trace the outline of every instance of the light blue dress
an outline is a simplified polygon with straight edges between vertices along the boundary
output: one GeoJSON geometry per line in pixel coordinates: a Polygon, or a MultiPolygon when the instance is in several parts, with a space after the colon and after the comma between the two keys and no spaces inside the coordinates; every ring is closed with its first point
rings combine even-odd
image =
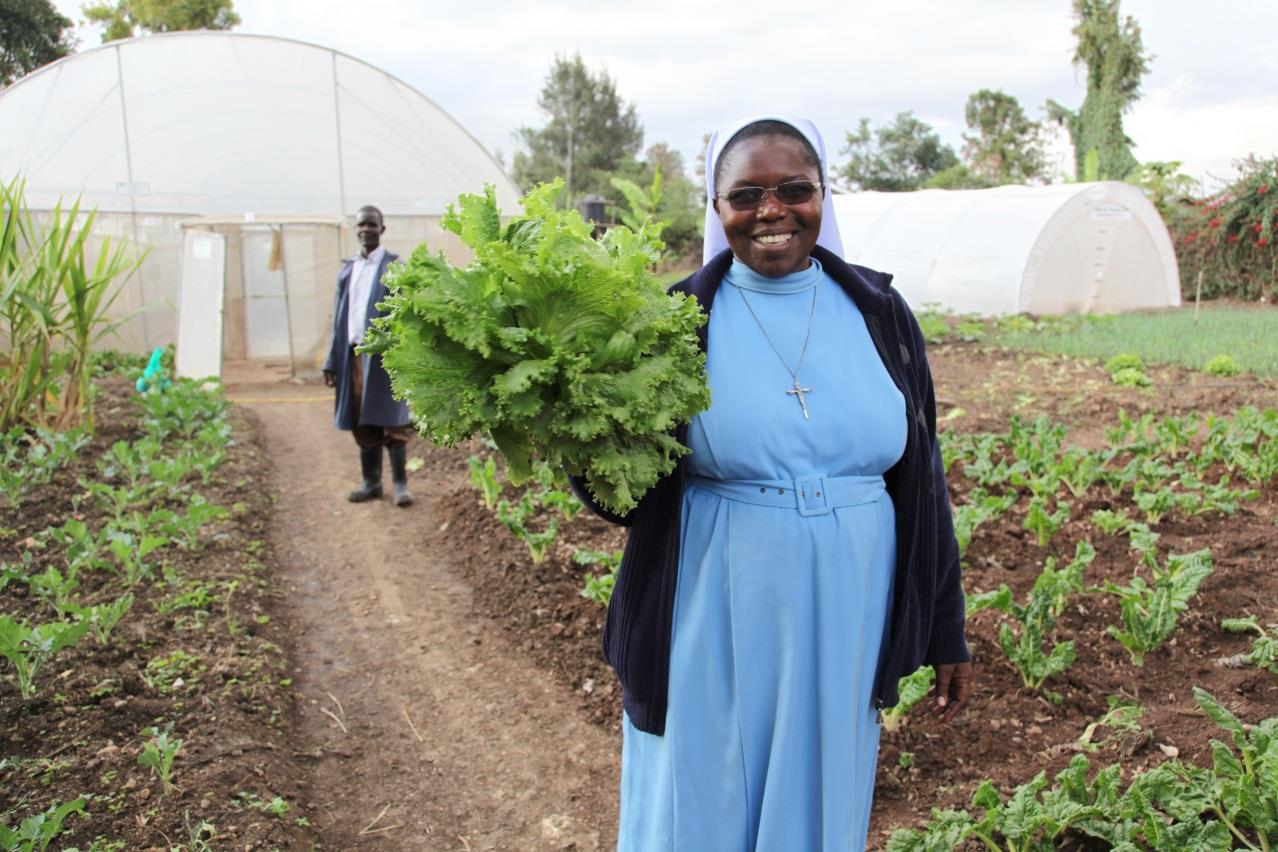
{"type": "Polygon", "coordinates": [[[856,305],[814,260],[809,268],[779,279],[763,278],[735,260],[712,304],[707,367],[713,406],[691,422],[679,571],[674,614],[665,736],[642,733],[624,718],[619,852],[847,852],[864,848],[872,798],[879,734],[871,698],[895,564],[894,511],[881,477],[903,454],[906,437],[904,401],[884,368],[856,305]],[[795,383],[759,328],[763,326],[791,368],[797,361],[812,316],[810,346],[798,371],[811,419],[805,419],[797,397],[786,393],[795,383]]]}

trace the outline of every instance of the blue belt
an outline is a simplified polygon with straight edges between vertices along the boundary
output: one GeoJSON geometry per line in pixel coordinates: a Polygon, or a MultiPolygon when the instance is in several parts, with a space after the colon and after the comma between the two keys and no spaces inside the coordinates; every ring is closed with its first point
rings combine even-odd
{"type": "Polygon", "coordinates": [[[835,477],[805,476],[790,480],[723,480],[698,476],[688,476],[686,485],[698,487],[725,498],[762,506],[797,509],[800,515],[806,517],[828,514],[834,509],[871,503],[880,499],[887,489],[883,477],[862,475],[835,477]]]}

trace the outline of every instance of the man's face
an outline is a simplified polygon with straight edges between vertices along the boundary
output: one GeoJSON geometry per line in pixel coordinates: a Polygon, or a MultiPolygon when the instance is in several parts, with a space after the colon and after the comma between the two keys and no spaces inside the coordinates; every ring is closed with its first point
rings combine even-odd
{"type": "Polygon", "coordinates": [[[363,208],[357,212],[355,227],[357,239],[365,256],[377,249],[380,244],[380,238],[385,229],[380,213],[373,209],[363,208]]]}

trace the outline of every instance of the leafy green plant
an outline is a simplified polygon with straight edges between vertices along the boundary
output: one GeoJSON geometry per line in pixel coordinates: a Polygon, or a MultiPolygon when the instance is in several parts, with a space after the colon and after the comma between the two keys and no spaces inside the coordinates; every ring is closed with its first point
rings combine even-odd
{"type": "Polygon", "coordinates": [[[169,694],[180,689],[190,690],[202,675],[206,668],[204,661],[198,656],[181,649],[177,649],[167,655],[156,657],[148,661],[141,675],[143,680],[147,685],[163,694],[169,694]]]}
{"type": "Polygon", "coordinates": [[[50,805],[44,812],[27,817],[15,828],[0,824],[0,848],[6,852],[33,852],[45,850],[63,832],[66,819],[73,814],[84,814],[86,801],[83,797],[68,802],[50,805]]]}
{"type": "Polygon", "coordinates": [[[18,620],[8,615],[0,614],[0,654],[9,660],[15,667],[19,689],[23,699],[29,699],[35,695],[34,678],[41,668],[57,653],[76,644],[90,628],[86,622],[69,623],[58,621],[32,626],[24,620],[18,620]]]}
{"type": "Polygon", "coordinates": [[[999,517],[1008,511],[1018,498],[1015,492],[1009,492],[1002,495],[990,495],[979,487],[972,490],[965,501],[954,506],[953,517],[953,524],[961,558],[965,555],[975,531],[981,524],[999,517]]]}
{"type": "Polygon", "coordinates": [[[129,257],[122,245],[95,233],[96,211],[81,214],[79,200],[65,208],[60,200],[38,223],[26,205],[24,181],[16,177],[0,186],[0,341],[0,432],[8,432],[14,425],[50,426],[58,430],[93,424],[92,347],[128,318],[109,315],[122,283],[142,260],[129,257]],[[96,262],[89,262],[90,245],[99,244],[96,262]]]}
{"type": "Polygon", "coordinates": [[[606,607],[610,601],[624,552],[619,550],[610,552],[584,549],[579,549],[572,555],[575,564],[603,569],[603,573],[588,572],[583,575],[584,584],[580,594],[584,597],[606,607]]]}
{"type": "Polygon", "coordinates": [[[27,583],[32,593],[46,600],[53,609],[59,619],[64,621],[75,604],[74,592],[79,586],[76,570],[70,569],[65,575],[54,566],[49,566],[43,573],[27,576],[27,583]]]}
{"type": "Polygon", "coordinates": [[[1113,535],[1126,531],[1132,522],[1124,510],[1095,510],[1090,517],[1091,522],[1102,532],[1108,535],[1113,535]]]}
{"type": "Polygon", "coordinates": [[[1073,828],[1085,831],[1104,817],[1107,807],[1118,800],[1119,775],[1117,765],[1103,772],[1089,785],[1085,782],[1089,765],[1086,758],[1079,754],[1056,778],[1056,784],[1049,790],[1046,772],[1040,772],[1029,782],[1019,787],[1005,800],[989,780],[982,782],[971,797],[971,806],[983,812],[979,819],[966,810],[932,810],[932,820],[923,830],[899,829],[890,836],[887,848],[891,852],[945,852],[962,847],[969,841],[975,841],[991,852],[1051,852],[1066,831],[1073,828]]]}
{"type": "Polygon", "coordinates": [[[916,319],[927,343],[932,344],[940,344],[946,342],[950,334],[950,329],[945,317],[943,306],[936,302],[925,302],[915,314],[916,319]]]}
{"type": "Polygon", "coordinates": [[[628,179],[616,176],[609,178],[611,185],[625,197],[629,209],[613,208],[614,214],[625,226],[636,232],[648,227],[658,236],[666,223],[652,221],[663,198],[663,177],[661,169],[658,165],[654,170],[653,179],[650,185],[645,188],[628,179]]]}
{"type": "Polygon", "coordinates": [[[1206,363],[1203,369],[1206,373],[1217,376],[1226,377],[1236,375],[1241,372],[1241,369],[1233,358],[1226,354],[1221,354],[1213,357],[1206,363]]]}
{"type": "Polygon", "coordinates": [[[71,612],[82,621],[87,622],[96,640],[103,646],[109,644],[110,634],[132,607],[135,599],[133,593],[127,593],[117,598],[112,602],[86,607],[74,605],[71,612]]]}
{"type": "Polygon", "coordinates": [[[164,444],[174,437],[201,445],[218,448],[224,446],[229,435],[229,427],[224,421],[227,404],[219,386],[206,380],[176,379],[166,392],[141,394],[133,397],[142,410],[142,424],[148,435],[164,444]]]}
{"type": "Polygon", "coordinates": [[[1054,536],[1069,518],[1071,504],[1066,501],[1059,501],[1054,510],[1049,512],[1047,508],[1048,504],[1047,497],[1033,497],[1030,502],[1024,524],[1025,529],[1035,533],[1037,542],[1040,547],[1046,547],[1054,536]]]}
{"type": "Polygon", "coordinates": [[[669,431],[710,404],[695,330],[705,320],[694,301],[665,293],[650,271],[659,242],[649,229],[612,228],[598,241],[576,211],[556,208],[561,181],[531,191],[522,201],[525,213],[503,226],[492,186],[481,196],[463,195],[442,221],[472,249],[476,259],[463,270],[450,266],[442,256],[421,248],[387,277],[390,293],[365,351],[381,353],[397,395],[410,403],[418,428],[438,443],[451,444],[486,431],[506,458],[509,479],[517,485],[532,477],[537,461],[580,475],[603,506],[626,513],[685,450],[669,431]]]}
{"type": "Polygon", "coordinates": [[[496,512],[498,520],[515,536],[525,543],[535,565],[544,560],[559,531],[557,519],[552,517],[546,521],[546,526],[540,531],[529,529],[528,522],[538,514],[535,500],[531,492],[525,491],[519,500],[512,504],[506,498],[499,501],[496,512]]]}
{"type": "Polygon", "coordinates": [[[930,666],[923,666],[898,681],[899,700],[896,706],[880,711],[879,718],[883,729],[889,732],[895,731],[903,724],[914,707],[926,698],[935,680],[935,669],[930,666]]]}
{"type": "Polygon", "coordinates": [[[486,507],[491,510],[495,509],[503,488],[497,475],[495,459],[491,456],[481,461],[480,457],[472,455],[467,460],[472,485],[481,492],[486,507]]]}
{"type": "Polygon", "coordinates": [[[1130,368],[1119,370],[1113,373],[1111,377],[1114,384],[1123,387],[1147,387],[1152,384],[1151,380],[1144,371],[1130,368]]]}
{"type": "Polygon", "coordinates": [[[1074,743],[1080,749],[1093,752],[1099,749],[1109,738],[1098,740],[1095,732],[1102,727],[1114,733],[1139,734],[1142,729],[1139,723],[1143,710],[1139,702],[1112,695],[1107,697],[1108,710],[1097,720],[1088,724],[1083,733],[1074,743]]]}
{"type": "Polygon", "coordinates": [[[154,566],[144,560],[148,555],[168,543],[166,537],[147,535],[137,539],[129,533],[113,531],[108,534],[108,550],[115,557],[126,586],[134,586],[143,579],[154,577],[154,566]]]}
{"type": "Polygon", "coordinates": [[[1189,600],[1196,595],[1200,584],[1213,570],[1211,553],[1208,548],[1183,555],[1170,554],[1165,567],[1151,566],[1154,582],[1150,585],[1139,575],[1133,577],[1129,586],[1121,586],[1109,581],[1099,590],[1117,596],[1124,626],[1111,625],[1107,631],[1127,649],[1134,665],[1142,666],[1145,655],[1161,646],[1176,628],[1180,613],[1187,609],[1189,600]]]}
{"type": "MultiPolygon", "coordinates": [[[[1053,644],[1047,649],[1055,629],[1056,621],[1066,606],[1071,595],[1082,591],[1085,569],[1095,557],[1095,551],[1088,542],[1079,542],[1073,560],[1062,569],[1057,569],[1055,558],[1049,557],[1034,584],[1024,605],[1016,602],[1009,587],[1003,583],[997,590],[972,596],[968,605],[969,615],[990,607],[1011,617],[1011,623],[1004,621],[999,625],[998,641],[1004,653],[1020,673],[1024,686],[1039,690],[1048,679],[1067,670],[1076,658],[1075,643],[1071,640],[1053,644]]],[[[1059,702],[1060,696],[1048,690],[1047,696],[1059,702]]]]}
{"type": "Polygon", "coordinates": [[[1226,619],[1221,622],[1221,628],[1231,632],[1253,632],[1258,634],[1249,652],[1230,659],[1234,665],[1254,665],[1278,675],[1278,624],[1269,624],[1267,629],[1261,625],[1257,617],[1252,615],[1244,618],[1226,619]]]}
{"type": "Polygon", "coordinates": [[[32,432],[20,426],[16,426],[5,433],[0,433],[0,498],[6,501],[13,510],[20,508],[23,498],[34,489],[49,482],[56,471],[64,467],[90,441],[90,436],[82,428],[58,432],[37,429],[32,432]]]}
{"type": "Polygon", "coordinates": [[[172,767],[175,758],[183,745],[183,740],[170,737],[172,727],[170,723],[163,731],[153,726],[145,728],[141,733],[145,740],[137,761],[140,765],[149,767],[160,780],[165,794],[171,793],[175,788],[171,781],[172,767]]]}
{"type": "Polygon", "coordinates": [[[1144,361],[1137,355],[1133,353],[1120,353],[1112,357],[1105,363],[1104,368],[1112,376],[1122,370],[1130,370],[1143,371],[1145,367],[1144,361]]]}
{"type": "Polygon", "coordinates": [[[1059,479],[1076,499],[1082,498],[1092,486],[1103,479],[1105,474],[1105,462],[1100,454],[1072,447],[1061,455],[1057,469],[1059,479]]]}
{"type": "Polygon", "coordinates": [[[241,791],[235,795],[242,805],[260,812],[282,818],[291,810],[291,805],[282,797],[277,795],[272,797],[269,801],[263,799],[256,793],[249,791],[241,791]]]}
{"type": "Polygon", "coordinates": [[[1278,840],[1278,716],[1248,727],[1200,687],[1193,694],[1202,709],[1230,738],[1231,744],[1212,739],[1212,768],[1199,767],[1173,759],[1134,777],[1125,791],[1121,788],[1122,767],[1115,763],[1093,774],[1086,756],[1075,756],[1049,789],[1043,772],[1003,800],[988,780],[980,784],[972,798],[972,806],[983,810],[979,818],[964,810],[932,810],[932,821],[921,830],[898,829],[888,843],[889,852],[943,852],[975,841],[991,852],[1014,850],[1046,852],[1055,848],[1066,830],[1096,838],[1119,852],[1241,849],[1269,852],[1278,840]]]}

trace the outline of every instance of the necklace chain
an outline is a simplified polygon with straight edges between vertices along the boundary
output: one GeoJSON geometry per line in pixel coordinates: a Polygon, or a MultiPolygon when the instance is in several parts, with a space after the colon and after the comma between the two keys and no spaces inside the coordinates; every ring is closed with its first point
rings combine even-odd
{"type": "Polygon", "coordinates": [[[795,397],[801,408],[804,419],[810,419],[809,411],[806,402],[805,395],[814,391],[811,386],[804,389],[798,375],[808,348],[814,323],[817,291],[817,286],[813,287],[812,301],[806,334],[796,367],[792,370],[771,338],[746,296],[743,288],[734,284],[749,312],[776,356],[793,379],[793,387],[786,390],[786,395],[795,397]]]}
{"type": "Polygon", "coordinates": [[[816,304],[817,286],[813,287],[812,301],[807,330],[798,361],[795,368],[791,369],[773,341],[751,305],[745,294],[744,289],[734,284],[744,303],[774,353],[795,382],[798,383],[798,374],[807,351],[811,336],[816,304]]]}

